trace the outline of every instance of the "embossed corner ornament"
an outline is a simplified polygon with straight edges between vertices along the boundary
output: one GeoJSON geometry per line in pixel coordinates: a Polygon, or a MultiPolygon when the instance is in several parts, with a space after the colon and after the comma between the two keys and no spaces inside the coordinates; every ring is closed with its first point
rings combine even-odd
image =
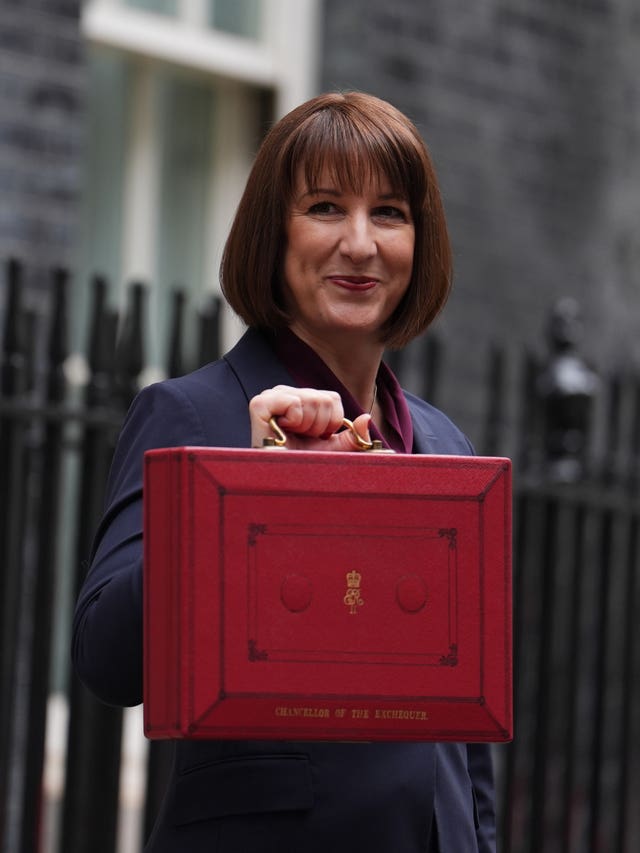
{"type": "Polygon", "coordinates": [[[349,611],[350,615],[357,615],[357,608],[363,605],[364,601],[361,596],[361,583],[362,577],[359,572],[354,570],[346,574],[347,590],[343,600],[345,606],[349,607],[349,611]]]}
{"type": "Polygon", "coordinates": [[[250,661],[264,661],[268,660],[268,652],[259,648],[255,639],[249,639],[248,644],[248,657],[250,661]]]}
{"type": "Polygon", "coordinates": [[[451,644],[449,650],[449,655],[441,655],[439,662],[440,666],[449,666],[453,667],[458,665],[458,651],[457,644],[451,644]]]}
{"type": "Polygon", "coordinates": [[[265,524],[255,523],[253,522],[248,525],[248,546],[255,546],[257,542],[258,537],[267,533],[267,525],[265,524]]]}

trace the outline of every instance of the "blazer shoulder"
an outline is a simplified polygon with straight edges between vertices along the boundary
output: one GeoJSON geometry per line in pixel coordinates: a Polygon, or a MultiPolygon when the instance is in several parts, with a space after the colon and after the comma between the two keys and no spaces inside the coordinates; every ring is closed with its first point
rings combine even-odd
{"type": "Polygon", "coordinates": [[[414,427],[414,443],[416,447],[416,452],[425,452],[454,455],[475,455],[474,448],[466,435],[446,414],[436,407],[411,393],[404,391],[405,398],[409,407],[414,427]]]}
{"type": "Polygon", "coordinates": [[[164,380],[145,387],[139,392],[128,413],[126,426],[144,426],[144,431],[162,434],[165,441],[170,437],[176,443],[186,443],[202,445],[232,445],[244,446],[248,440],[248,411],[246,397],[236,377],[225,361],[221,359],[183,376],[164,380]]]}
{"type": "Polygon", "coordinates": [[[212,393],[237,395],[246,405],[251,398],[265,389],[278,384],[293,384],[293,381],[278,359],[265,336],[257,330],[249,328],[229,351],[219,359],[179,378],[165,381],[169,388],[185,394],[195,401],[202,399],[206,401],[212,393]]]}
{"type": "Polygon", "coordinates": [[[263,336],[255,330],[248,330],[231,350],[219,359],[182,376],[164,380],[146,387],[137,396],[129,412],[128,420],[149,425],[151,420],[155,430],[161,433],[172,432],[172,441],[180,437],[202,445],[238,447],[248,446],[250,439],[248,404],[251,398],[266,388],[279,384],[291,384],[289,377],[263,336]]]}
{"type": "Polygon", "coordinates": [[[194,405],[205,404],[210,400],[212,395],[236,395],[243,396],[242,389],[234,372],[224,357],[207,364],[191,372],[175,378],[166,379],[156,384],[155,391],[167,391],[168,394],[186,398],[194,405]]]}

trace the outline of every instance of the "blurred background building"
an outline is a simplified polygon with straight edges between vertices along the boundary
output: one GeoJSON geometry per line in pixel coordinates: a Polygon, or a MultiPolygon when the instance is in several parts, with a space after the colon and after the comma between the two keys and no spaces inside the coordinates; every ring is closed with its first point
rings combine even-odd
{"type": "Polygon", "coordinates": [[[87,277],[97,272],[108,276],[113,303],[123,302],[127,285],[138,279],[151,288],[149,349],[152,364],[162,370],[168,287],[183,285],[195,303],[216,287],[221,246],[255,147],[270,120],[324,88],[362,88],[392,101],[415,120],[431,148],[442,185],[455,251],[455,291],[437,328],[451,345],[449,357],[457,382],[441,404],[476,438],[480,364],[464,356],[488,339],[527,341],[539,335],[551,304],[559,295],[576,296],[583,310],[586,356],[599,364],[619,366],[640,361],[639,271],[640,267],[640,11],[634,0],[578,0],[463,3],[446,0],[380,2],[373,0],[163,0],[4,0],[0,12],[0,99],[0,256],[16,256],[29,261],[28,275],[36,289],[52,263],[73,268],[75,330],[87,309],[87,277]]]}
{"type": "MultiPolygon", "coordinates": [[[[18,260],[23,338],[55,315],[52,269],[67,270],[69,341],[63,359],[66,379],[76,390],[86,382],[93,278],[103,276],[105,303],[120,317],[135,293],[144,292],[145,308],[136,328],[145,356],[131,371],[136,385],[169,374],[176,305],[190,329],[218,291],[218,266],[224,239],[256,147],[269,124],[299,102],[326,89],[361,89],[388,99],[414,119],[430,147],[441,183],[455,254],[453,297],[427,339],[443,344],[424,353],[422,342],[402,362],[404,383],[413,390],[426,390],[464,428],[480,451],[518,456],[529,422],[526,398],[566,392],[582,401],[564,418],[566,434],[586,431],[581,405],[596,394],[590,364],[603,376],[636,377],[640,368],[640,4],[631,0],[281,0],[4,0],[0,4],[0,263],[18,260]],[[563,354],[542,384],[521,368],[523,351],[539,361],[563,354]],[[493,381],[501,404],[492,409],[487,389],[493,381]],[[486,359],[492,347],[500,347],[498,360],[486,359]],[[572,319],[559,331],[558,316],[572,319]]],[[[588,425],[596,459],[615,451],[617,470],[627,465],[608,429],[621,421],[627,442],[638,451],[635,377],[622,396],[618,383],[588,425]]],[[[60,568],[54,585],[56,621],[51,679],[55,695],[62,695],[68,682],[66,649],[73,584],[60,568]]],[[[5,369],[14,328],[9,279],[17,276],[15,264],[0,287],[0,319],[4,325],[5,369]]],[[[239,324],[223,310],[217,343],[223,350],[239,335],[239,324]]],[[[198,362],[196,334],[185,333],[179,362],[185,370],[198,362]]],[[[10,596],[4,602],[3,643],[16,632],[10,596]]],[[[637,517],[628,544],[630,565],[636,566],[637,517]]],[[[5,851],[34,849],[5,842],[5,851]]],[[[44,337],[36,333],[33,347],[43,349],[44,337]]],[[[574,850],[561,842],[543,849],[574,850]]],[[[626,851],[620,842],[599,849],[626,851]]],[[[5,659],[3,675],[16,675],[5,659]]]]}

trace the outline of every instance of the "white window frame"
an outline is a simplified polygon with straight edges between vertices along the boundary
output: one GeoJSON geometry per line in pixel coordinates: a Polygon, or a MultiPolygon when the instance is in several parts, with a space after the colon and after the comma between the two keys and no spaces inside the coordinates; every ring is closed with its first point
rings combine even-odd
{"type": "Polygon", "coordinates": [[[165,61],[235,81],[273,89],[276,96],[276,112],[280,116],[313,94],[316,86],[319,17],[321,0],[263,0],[263,38],[257,41],[203,27],[205,9],[203,0],[179,0],[179,17],[165,16],[125,6],[121,0],[87,0],[82,10],[81,24],[84,35],[92,42],[119,49],[146,58],[165,61]]]}
{"type": "MultiPolygon", "coordinates": [[[[86,39],[95,46],[118,51],[136,62],[137,72],[132,97],[132,119],[126,149],[124,205],[122,225],[121,300],[127,283],[138,279],[152,283],[156,280],[157,238],[156,218],[163,144],[156,131],[153,64],[161,63],[203,74],[215,78],[219,131],[213,149],[208,219],[213,236],[206,249],[205,278],[213,289],[218,288],[218,270],[222,248],[253,157],[251,125],[252,91],[259,88],[273,91],[276,118],[316,93],[320,0],[262,0],[263,15],[260,40],[231,35],[205,26],[206,0],[179,0],[178,16],[167,16],[126,6],[122,0],[86,0],[81,13],[81,29],[86,39]]],[[[228,347],[238,336],[239,326],[227,314],[223,328],[223,346],[228,347]]]]}

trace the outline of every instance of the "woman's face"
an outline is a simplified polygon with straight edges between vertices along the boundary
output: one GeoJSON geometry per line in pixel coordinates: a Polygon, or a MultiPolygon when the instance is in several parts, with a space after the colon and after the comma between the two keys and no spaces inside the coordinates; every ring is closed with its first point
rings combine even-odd
{"type": "Polygon", "coordinates": [[[408,287],[412,273],[415,239],[415,231],[408,200],[393,194],[386,178],[374,179],[364,185],[359,194],[338,185],[328,169],[319,176],[317,189],[310,190],[304,179],[304,171],[300,170],[287,223],[284,274],[288,306],[292,318],[291,329],[306,341],[329,339],[336,334],[355,333],[379,342],[379,329],[395,310],[408,287]]]}

